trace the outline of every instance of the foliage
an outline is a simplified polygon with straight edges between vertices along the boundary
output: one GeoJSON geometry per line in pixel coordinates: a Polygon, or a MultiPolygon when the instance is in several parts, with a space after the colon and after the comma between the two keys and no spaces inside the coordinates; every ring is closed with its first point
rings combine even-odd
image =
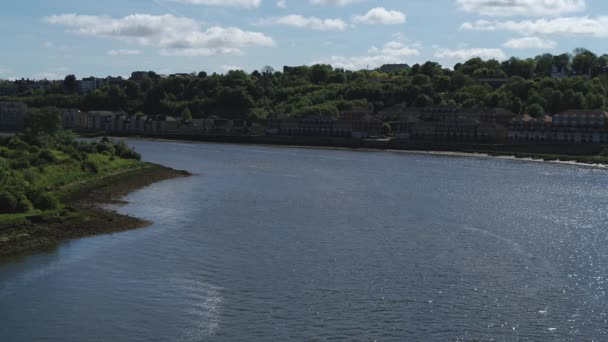
{"type": "Polygon", "coordinates": [[[29,196],[31,199],[33,204],[37,209],[44,210],[54,210],[60,208],[60,203],[58,199],[54,195],[47,192],[34,192],[29,196]]]}
{"type": "Polygon", "coordinates": [[[57,122],[56,110],[46,107],[77,108],[84,110],[123,110],[129,113],[164,114],[180,117],[185,121],[195,118],[219,117],[262,120],[271,115],[282,114],[289,116],[331,116],[337,111],[356,105],[372,104],[377,111],[405,102],[408,106],[451,105],[462,107],[504,107],[521,114],[536,103],[543,108],[545,113],[551,114],[568,109],[606,109],[608,97],[608,55],[597,55],[587,49],[578,48],[571,53],[539,55],[533,58],[512,58],[502,61],[473,58],[448,69],[435,62],[416,64],[398,71],[385,73],[377,70],[350,71],[322,64],[310,66],[286,67],[279,71],[266,67],[248,74],[242,71],[231,71],[224,75],[200,73],[187,76],[162,78],[152,71],[142,78],[134,78],[104,85],[89,94],[77,94],[73,76],[66,77],[62,86],[34,92],[17,92],[16,96],[0,97],[0,101],[21,101],[33,108],[32,131],[53,131],[57,122]],[[51,115],[52,123],[48,125],[39,123],[41,110],[51,115]],[[568,77],[552,78],[553,71],[568,77]]]}
{"type": "Polygon", "coordinates": [[[52,135],[60,131],[62,126],[61,112],[58,108],[52,107],[46,107],[42,108],[33,108],[29,109],[26,119],[27,136],[37,136],[45,134],[52,135]]]}
{"type": "Polygon", "coordinates": [[[127,159],[141,160],[141,155],[128,146],[124,141],[120,141],[114,145],[114,147],[116,155],[122,158],[127,159]]]}
{"type": "Polygon", "coordinates": [[[390,134],[392,132],[392,128],[390,124],[386,122],[382,125],[381,129],[381,133],[386,136],[390,134]]]}
{"type": "Polygon", "coordinates": [[[41,141],[25,134],[8,139],[0,138],[0,214],[9,214],[30,213],[34,210],[51,211],[61,208],[61,203],[56,194],[63,186],[79,180],[138,165],[140,156],[123,142],[114,143],[108,139],[95,143],[75,142],[70,139],[57,139],[57,134],[53,135],[53,143],[44,147],[35,146],[41,141]]]}
{"type": "Polygon", "coordinates": [[[16,210],[18,202],[17,198],[11,193],[7,191],[0,191],[0,214],[16,213],[16,210]]]}
{"type": "Polygon", "coordinates": [[[533,117],[537,118],[541,117],[545,115],[545,111],[544,111],[543,107],[538,104],[532,104],[528,109],[528,114],[533,117]]]}

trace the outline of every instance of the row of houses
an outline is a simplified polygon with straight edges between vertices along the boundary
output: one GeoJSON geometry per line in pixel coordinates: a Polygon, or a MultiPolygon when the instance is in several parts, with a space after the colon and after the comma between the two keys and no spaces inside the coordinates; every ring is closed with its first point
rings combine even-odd
{"type": "Polygon", "coordinates": [[[0,102],[0,130],[9,131],[17,131],[23,129],[25,122],[25,118],[27,114],[27,107],[25,104],[17,102],[0,102]]]}
{"type": "Polygon", "coordinates": [[[87,130],[92,131],[103,131],[117,133],[133,133],[150,134],[173,133],[199,134],[212,135],[244,135],[249,133],[250,124],[245,120],[237,120],[218,118],[194,119],[184,122],[172,116],[160,115],[155,116],[141,115],[130,115],[123,112],[91,111],[86,114],[87,126],[87,130]]]}
{"type": "Polygon", "coordinates": [[[341,112],[337,118],[323,117],[290,118],[278,116],[268,119],[266,123],[266,135],[297,136],[341,137],[362,139],[379,137],[383,123],[389,123],[394,135],[394,139],[403,140],[431,141],[480,142],[561,142],[584,143],[608,143],[608,113],[601,110],[571,110],[540,118],[533,118],[527,115],[520,116],[502,108],[484,109],[462,109],[451,107],[434,107],[414,108],[401,105],[378,112],[375,116],[370,108],[358,108],[341,112]]]}
{"type": "MultiPolygon", "coordinates": [[[[251,124],[245,120],[233,120],[214,117],[203,119],[195,119],[185,122],[175,117],[164,115],[133,115],[120,111],[92,111],[86,112],[76,109],[62,109],[62,128],[78,131],[88,131],[95,132],[102,131],[118,133],[147,133],[151,134],[166,133],[185,133],[215,135],[241,135],[250,133],[251,124]]],[[[0,102],[0,131],[19,131],[24,129],[28,108],[26,104],[15,102],[0,102]]]]}
{"type": "Polygon", "coordinates": [[[371,108],[356,108],[341,112],[337,118],[323,117],[290,118],[278,116],[268,119],[266,125],[266,133],[270,135],[344,137],[363,139],[379,137],[383,123],[389,123],[397,139],[418,140],[505,140],[507,136],[507,128],[510,121],[513,117],[512,113],[503,109],[477,110],[465,110],[449,107],[408,108],[404,104],[381,111],[375,115],[371,108]]]}
{"type": "MultiPolygon", "coordinates": [[[[485,142],[561,142],[584,143],[608,143],[608,113],[601,110],[570,110],[553,115],[534,118],[527,115],[519,117],[504,109],[460,109],[452,107],[433,107],[415,108],[399,105],[376,113],[370,108],[361,107],[343,111],[336,117],[323,117],[319,116],[296,118],[277,115],[268,119],[261,130],[261,134],[287,136],[306,136],[365,139],[381,137],[382,126],[386,123],[390,125],[395,139],[403,140],[485,142]]],[[[77,109],[64,109],[62,113],[63,128],[79,131],[105,131],[111,133],[135,133],[144,134],[181,133],[211,135],[244,135],[251,134],[258,129],[245,120],[233,120],[214,117],[203,119],[194,119],[187,122],[167,115],[132,115],[124,112],[94,111],[84,112],[77,109]]],[[[18,131],[24,129],[27,110],[26,104],[15,102],[0,102],[0,131],[18,131]]]]}
{"type": "Polygon", "coordinates": [[[545,116],[538,118],[533,118],[529,116],[523,116],[513,119],[509,128],[508,135],[508,140],[514,142],[563,142],[586,143],[608,143],[608,113],[601,110],[570,110],[550,116],[545,116]]]}
{"type": "Polygon", "coordinates": [[[453,107],[435,106],[420,108],[412,108],[400,105],[378,112],[383,121],[390,123],[397,139],[412,140],[427,140],[466,141],[502,141],[506,139],[508,126],[513,117],[513,113],[502,108],[488,109],[461,109],[453,107]]]}
{"type": "Polygon", "coordinates": [[[301,118],[293,118],[280,115],[269,118],[266,123],[266,134],[271,135],[294,136],[308,136],[356,138],[372,138],[378,136],[383,122],[369,109],[365,108],[355,108],[351,110],[341,112],[338,118],[330,117],[316,116],[301,118]]]}

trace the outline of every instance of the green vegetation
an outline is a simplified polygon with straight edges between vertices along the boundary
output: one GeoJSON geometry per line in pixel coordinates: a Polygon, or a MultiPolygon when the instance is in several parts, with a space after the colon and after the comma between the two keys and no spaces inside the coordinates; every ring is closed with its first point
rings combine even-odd
{"type": "Polygon", "coordinates": [[[386,73],[378,71],[349,71],[324,65],[284,67],[282,72],[275,72],[270,66],[249,74],[242,71],[232,71],[224,75],[200,73],[183,76],[162,78],[153,72],[136,78],[108,84],[88,94],[78,94],[74,76],[68,76],[63,83],[46,90],[32,91],[25,89],[10,97],[0,97],[0,101],[20,101],[37,108],[48,106],[79,108],[83,110],[124,110],[129,113],[166,114],[187,120],[191,117],[198,118],[213,116],[232,118],[262,119],[273,114],[286,114],[290,116],[323,115],[335,115],[341,110],[357,106],[373,105],[376,111],[402,103],[412,106],[439,105],[450,105],[468,108],[477,107],[504,107],[516,113],[525,113],[533,109],[536,115],[540,106],[545,113],[551,114],[567,109],[593,109],[606,108],[608,97],[608,55],[598,56],[585,49],[575,49],[572,54],[551,55],[545,54],[526,59],[512,58],[502,62],[477,58],[458,64],[452,69],[447,69],[434,62],[413,65],[398,72],[386,73]],[[551,78],[554,71],[565,77],[551,78]]]}
{"type": "Polygon", "coordinates": [[[141,162],[140,156],[123,142],[115,142],[105,138],[98,142],[76,142],[72,133],[61,130],[58,121],[60,117],[56,108],[40,108],[29,113],[26,130],[20,135],[0,139],[0,257],[51,246],[66,239],[136,228],[145,225],[145,221],[104,210],[94,203],[108,203],[131,191],[160,180],[181,176],[185,174],[162,166],[141,162]]]}
{"type": "MultiPolygon", "coordinates": [[[[0,214],[35,213],[43,211],[56,210],[62,207],[60,200],[63,187],[69,184],[118,171],[141,166],[140,156],[123,142],[114,143],[106,138],[97,143],[76,142],[72,133],[61,130],[59,110],[53,108],[33,109],[28,115],[27,128],[23,134],[11,137],[0,138],[0,214]]],[[[0,222],[4,222],[4,217],[0,215],[0,222]]]]}

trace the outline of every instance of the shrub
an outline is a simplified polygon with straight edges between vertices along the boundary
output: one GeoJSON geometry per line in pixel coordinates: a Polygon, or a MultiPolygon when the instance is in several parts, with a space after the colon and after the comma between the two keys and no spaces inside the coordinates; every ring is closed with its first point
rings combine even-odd
{"type": "Polygon", "coordinates": [[[11,170],[10,170],[8,161],[0,156],[0,186],[4,186],[4,182],[8,179],[11,174],[11,170]]]}
{"type": "Polygon", "coordinates": [[[8,143],[8,147],[15,150],[27,150],[31,147],[30,146],[20,138],[17,136],[15,136],[10,139],[8,143]]]}
{"type": "Polygon", "coordinates": [[[88,160],[86,160],[81,163],[81,169],[84,171],[89,171],[96,174],[99,172],[99,168],[95,162],[88,160]]]}
{"type": "Polygon", "coordinates": [[[40,150],[40,148],[34,145],[30,145],[29,149],[27,150],[31,153],[37,154],[40,150]]]}
{"type": "Polygon", "coordinates": [[[74,146],[70,145],[62,145],[59,149],[70,156],[70,158],[79,161],[81,161],[81,154],[74,146]]]}
{"type": "Polygon", "coordinates": [[[7,147],[1,146],[0,147],[0,157],[4,158],[8,158],[9,156],[10,151],[7,147]]]}
{"type": "Polygon", "coordinates": [[[21,213],[26,213],[32,210],[33,210],[33,206],[26,196],[22,194],[17,200],[15,211],[21,213]]]}
{"type": "Polygon", "coordinates": [[[122,158],[127,159],[141,160],[141,155],[129,147],[124,141],[120,141],[114,145],[115,150],[117,155],[122,158]]]}
{"type": "Polygon", "coordinates": [[[30,164],[28,160],[23,158],[19,158],[21,159],[16,159],[11,161],[10,164],[11,169],[16,170],[22,170],[30,167],[30,164]]]}
{"type": "Polygon", "coordinates": [[[60,205],[59,201],[56,197],[49,193],[45,193],[37,191],[30,194],[29,197],[35,208],[42,210],[51,210],[58,209],[60,205]]]}
{"type": "Polygon", "coordinates": [[[95,152],[95,148],[94,144],[85,142],[80,142],[79,144],[78,142],[77,148],[80,152],[87,153],[91,153],[95,152]]]}
{"type": "Polygon", "coordinates": [[[381,128],[381,133],[384,135],[389,135],[391,133],[392,129],[391,125],[388,123],[383,123],[382,127],[381,128]]]}
{"type": "Polygon", "coordinates": [[[0,213],[5,214],[10,213],[14,213],[16,209],[18,202],[17,198],[12,194],[10,192],[4,191],[0,191],[0,213]]]}
{"type": "Polygon", "coordinates": [[[46,162],[47,163],[54,163],[58,161],[58,159],[55,154],[51,150],[47,149],[43,149],[45,150],[40,151],[38,155],[38,158],[46,162]]]}
{"type": "Polygon", "coordinates": [[[23,150],[12,150],[14,151],[10,151],[8,157],[10,159],[26,159],[29,157],[29,153],[27,151],[23,150]]]}
{"type": "Polygon", "coordinates": [[[115,149],[113,145],[109,142],[103,142],[103,141],[97,144],[96,143],[95,149],[97,153],[107,154],[110,155],[115,153],[115,149]]]}
{"type": "Polygon", "coordinates": [[[23,174],[23,178],[28,182],[30,183],[34,183],[38,178],[38,175],[34,172],[30,170],[26,170],[23,174]]]}

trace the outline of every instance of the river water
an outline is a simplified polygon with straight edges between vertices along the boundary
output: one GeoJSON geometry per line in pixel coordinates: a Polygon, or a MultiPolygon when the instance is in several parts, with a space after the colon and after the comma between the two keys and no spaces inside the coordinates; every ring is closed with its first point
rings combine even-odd
{"type": "Polygon", "coordinates": [[[325,340],[436,341],[608,341],[608,190],[608,172],[591,168],[495,159],[450,157],[413,154],[142,141],[128,141],[146,160],[197,173],[192,177],[158,183],[126,196],[130,203],[118,210],[155,222],[149,228],[71,241],[51,251],[0,265],[0,341],[314,341],[325,340]]]}

